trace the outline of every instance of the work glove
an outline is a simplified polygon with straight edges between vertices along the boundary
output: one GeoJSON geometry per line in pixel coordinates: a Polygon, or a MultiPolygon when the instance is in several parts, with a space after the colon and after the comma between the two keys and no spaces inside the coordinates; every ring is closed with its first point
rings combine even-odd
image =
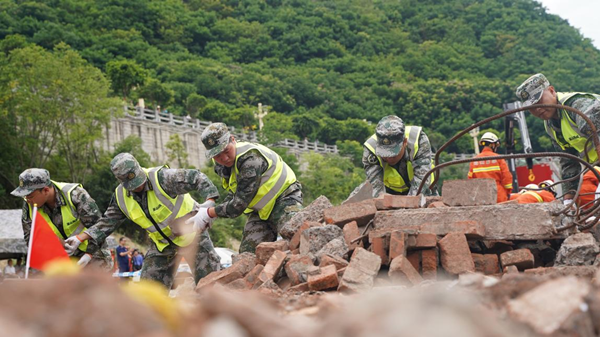
{"type": "Polygon", "coordinates": [[[64,242],[64,246],[67,253],[71,256],[75,253],[82,242],[77,235],[67,238],[64,242]]]}
{"type": "Polygon", "coordinates": [[[208,215],[208,208],[199,208],[197,214],[192,217],[185,222],[186,225],[193,225],[193,230],[197,232],[202,232],[211,227],[214,219],[208,215]]]}
{"type": "Polygon", "coordinates": [[[214,200],[208,199],[203,203],[199,205],[199,208],[207,208],[214,207],[216,205],[214,200]]]}
{"type": "Polygon", "coordinates": [[[565,206],[572,205],[573,201],[573,199],[564,199],[563,201],[563,205],[565,206]]]}
{"type": "Polygon", "coordinates": [[[92,257],[90,254],[86,253],[81,257],[77,263],[77,265],[78,265],[83,268],[84,267],[91,261],[92,257]]]}

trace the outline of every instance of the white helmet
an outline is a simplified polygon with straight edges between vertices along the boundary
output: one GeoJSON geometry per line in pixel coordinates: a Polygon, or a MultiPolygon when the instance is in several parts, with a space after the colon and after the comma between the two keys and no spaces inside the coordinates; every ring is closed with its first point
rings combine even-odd
{"type": "Polygon", "coordinates": [[[534,184],[529,184],[519,191],[520,195],[521,194],[527,191],[532,190],[537,190],[539,189],[538,185],[534,184]]]}
{"type": "Polygon", "coordinates": [[[550,186],[554,184],[554,181],[550,179],[547,180],[543,181],[542,182],[538,184],[539,188],[548,190],[554,194],[556,195],[555,187],[554,186],[550,186]]]}
{"type": "Polygon", "coordinates": [[[493,133],[491,132],[487,132],[485,133],[484,133],[480,140],[480,143],[486,142],[490,143],[494,143],[499,142],[499,138],[493,133]]]}

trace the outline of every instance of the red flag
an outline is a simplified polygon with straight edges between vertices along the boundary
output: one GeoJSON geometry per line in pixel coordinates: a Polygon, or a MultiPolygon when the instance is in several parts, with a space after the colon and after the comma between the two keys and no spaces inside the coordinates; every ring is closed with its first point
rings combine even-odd
{"type": "Polygon", "coordinates": [[[36,269],[43,270],[47,263],[56,259],[69,259],[68,255],[58,238],[44,218],[39,213],[34,215],[34,219],[31,234],[29,252],[30,266],[36,269]]]}

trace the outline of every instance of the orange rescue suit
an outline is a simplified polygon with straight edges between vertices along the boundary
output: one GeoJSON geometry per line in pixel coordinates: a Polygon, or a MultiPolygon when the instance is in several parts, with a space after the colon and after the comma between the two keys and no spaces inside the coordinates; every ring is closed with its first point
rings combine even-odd
{"type": "MultiPolygon", "coordinates": [[[[580,196],[577,201],[577,204],[585,209],[589,208],[594,204],[590,203],[595,199],[595,193],[598,186],[599,182],[595,175],[592,171],[589,171],[584,174],[583,179],[581,186],[580,192],[580,196]]],[[[594,167],[594,169],[600,173],[600,167],[594,167]]]]}
{"type": "MultiPolygon", "coordinates": [[[[490,178],[496,180],[497,190],[497,203],[502,202],[507,200],[512,188],[512,176],[505,161],[501,159],[499,160],[493,159],[495,160],[484,160],[472,162],[471,161],[468,176],[469,179],[480,178],[490,178]]],[[[497,156],[497,154],[490,148],[486,146],[476,158],[481,158],[497,156]]]]}
{"type": "Polygon", "coordinates": [[[542,202],[550,202],[555,200],[554,196],[551,192],[544,190],[537,191],[527,191],[519,195],[520,196],[516,199],[519,204],[526,204],[542,202]]]}

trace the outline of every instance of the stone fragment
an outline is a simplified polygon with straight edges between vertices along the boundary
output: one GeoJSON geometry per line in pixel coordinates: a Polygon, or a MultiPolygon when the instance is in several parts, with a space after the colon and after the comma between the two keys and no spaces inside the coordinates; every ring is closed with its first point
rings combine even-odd
{"type": "Polygon", "coordinates": [[[362,202],[360,201],[368,200],[372,198],[373,190],[371,183],[367,180],[359,185],[355,189],[346,200],[342,202],[342,205],[353,203],[362,202]]]}
{"type": "Polygon", "coordinates": [[[264,267],[263,265],[257,265],[245,276],[244,280],[249,284],[249,288],[253,288],[254,284],[257,282],[258,278],[262,271],[263,271],[264,267]]]}
{"type": "Polygon", "coordinates": [[[474,264],[465,235],[461,233],[450,233],[440,240],[439,244],[441,255],[441,262],[442,266],[448,273],[457,275],[466,272],[472,272],[476,270],[474,264]]]}
{"type": "Polygon", "coordinates": [[[578,233],[568,237],[562,244],[556,256],[555,266],[573,266],[592,265],[597,256],[600,251],[598,244],[591,233],[578,233]]]}
{"type": "Polygon", "coordinates": [[[290,259],[285,265],[285,271],[293,286],[306,282],[309,274],[318,271],[318,267],[314,266],[313,261],[309,256],[303,255],[293,255],[290,259]]]}
{"type": "Polygon", "coordinates": [[[444,199],[444,203],[450,206],[473,206],[492,205],[497,203],[497,190],[496,181],[493,179],[481,178],[479,179],[445,180],[442,189],[442,194],[444,199]]]}
{"type": "Polygon", "coordinates": [[[306,221],[314,222],[318,222],[322,220],[323,216],[323,210],[324,210],[333,206],[327,197],[323,196],[320,196],[316,199],[309,205],[297,213],[286,223],[284,225],[280,232],[280,234],[284,239],[291,240],[295,233],[302,224],[306,221]]]}
{"type": "Polygon", "coordinates": [[[309,290],[317,291],[330,289],[337,288],[338,284],[339,284],[336,267],[334,265],[331,265],[320,268],[320,274],[316,275],[310,275],[308,278],[308,282],[309,290]]]}
{"type": "Polygon", "coordinates": [[[305,221],[296,232],[290,241],[289,246],[290,250],[295,250],[299,248],[300,244],[301,235],[304,230],[309,228],[314,227],[322,226],[322,224],[318,222],[315,222],[305,221]]]}
{"type": "Polygon", "coordinates": [[[339,285],[338,290],[343,291],[355,292],[358,291],[371,289],[373,286],[373,281],[379,271],[381,264],[381,258],[377,255],[359,247],[355,249],[354,253],[349,264],[344,273],[339,285]]]}
{"type": "Polygon", "coordinates": [[[418,272],[411,264],[404,255],[400,255],[395,257],[390,264],[390,266],[388,274],[391,280],[398,283],[406,285],[408,284],[413,285],[417,285],[424,280],[418,272]]]}
{"type": "Polygon", "coordinates": [[[287,241],[283,240],[272,242],[263,242],[257,245],[255,252],[257,261],[257,264],[265,265],[270,258],[274,251],[286,251],[289,249],[289,245],[287,241]]]}
{"type": "Polygon", "coordinates": [[[471,254],[474,262],[475,267],[475,271],[482,273],[485,275],[492,275],[500,273],[499,262],[498,256],[495,254],[471,254]]]}
{"type": "Polygon", "coordinates": [[[343,232],[341,228],[337,226],[333,225],[325,225],[327,226],[316,227],[312,227],[305,230],[302,233],[300,241],[300,254],[306,255],[307,254],[315,254],[320,250],[329,242],[334,239],[342,237],[343,239],[343,232]]]}
{"type": "Polygon", "coordinates": [[[527,249],[520,249],[516,250],[510,251],[505,252],[500,255],[500,260],[503,267],[514,265],[521,271],[526,269],[533,268],[534,264],[534,258],[532,253],[527,249]]]}
{"type": "Polygon", "coordinates": [[[513,318],[530,326],[537,333],[541,335],[553,335],[560,332],[575,336],[594,336],[593,325],[587,309],[583,312],[581,308],[587,308],[585,298],[590,292],[590,285],[585,281],[572,276],[568,276],[546,282],[513,300],[509,301],[507,307],[509,315],[513,318]]]}
{"type": "Polygon", "coordinates": [[[347,222],[356,221],[359,226],[367,224],[374,216],[377,211],[374,201],[371,199],[365,201],[337,206],[326,209],[323,213],[326,224],[334,224],[343,227],[347,222]]]}
{"type": "Polygon", "coordinates": [[[336,256],[340,258],[344,258],[348,252],[348,247],[343,237],[339,237],[330,241],[322,248],[315,254],[318,263],[320,263],[322,256],[329,255],[336,256]]]}
{"type": "Polygon", "coordinates": [[[514,265],[510,265],[503,268],[503,273],[506,274],[518,274],[519,272],[518,268],[514,265]]]}

